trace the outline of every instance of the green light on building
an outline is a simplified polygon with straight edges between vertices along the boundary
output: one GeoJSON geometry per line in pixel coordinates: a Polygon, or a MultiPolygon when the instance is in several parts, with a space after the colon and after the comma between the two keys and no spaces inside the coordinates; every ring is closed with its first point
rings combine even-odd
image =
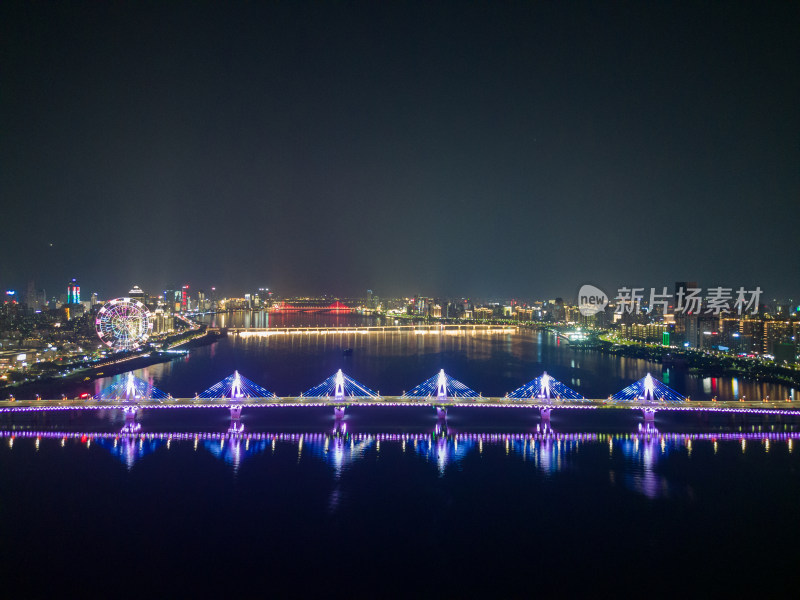
{"type": "Polygon", "coordinates": [[[662,333],[662,346],[667,347],[671,346],[670,345],[670,333],[665,331],[663,332],[662,333]]]}

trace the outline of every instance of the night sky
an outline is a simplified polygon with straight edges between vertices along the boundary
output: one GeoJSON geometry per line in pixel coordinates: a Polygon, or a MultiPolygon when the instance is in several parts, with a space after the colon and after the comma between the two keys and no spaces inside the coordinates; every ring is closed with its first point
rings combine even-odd
{"type": "Polygon", "coordinates": [[[266,286],[283,294],[406,295],[537,298],[572,297],[588,281],[613,291],[620,285],[672,286],[677,280],[732,287],[760,285],[768,296],[800,298],[800,2],[721,2],[339,3],[59,3],[6,1],[0,8],[0,190],[3,230],[0,245],[0,286],[25,291],[31,279],[51,296],[64,293],[67,279],[78,276],[85,294],[123,295],[135,282],[155,294],[171,283],[235,294],[266,286]]]}

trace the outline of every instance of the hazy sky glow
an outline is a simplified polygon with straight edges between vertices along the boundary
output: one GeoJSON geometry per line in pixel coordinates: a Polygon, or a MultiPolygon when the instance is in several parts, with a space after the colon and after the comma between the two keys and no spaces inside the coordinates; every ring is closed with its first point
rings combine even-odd
{"type": "Polygon", "coordinates": [[[572,296],[584,281],[604,286],[673,284],[677,280],[695,280],[704,285],[761,285],[770,297],[798,296],[800,220],[800,3],[417,3],[211,4],[187,3],[4,3],[0,9],[0,190],[4,228],[0,249],[0,286],[25,289],[30,278],[51,290],[76,275],[86,291],[119,296],[135,282],[154,292],[170,282],[234,293],[266,285],[284,293],[411,294],[535,297],[572,296]]]}

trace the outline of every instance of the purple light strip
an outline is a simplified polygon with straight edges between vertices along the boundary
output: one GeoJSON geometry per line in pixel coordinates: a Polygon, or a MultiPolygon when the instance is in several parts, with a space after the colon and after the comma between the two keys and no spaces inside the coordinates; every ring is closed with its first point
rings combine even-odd
{"type": "MultiPolygon", "coordinates": [[[[690,440],[733,441],[750,440],[763,441],[800,440],[800,432],[728,432],[672,433],[651,432],[606,434],[581,432],[575,433],[555,433],[551,431],[546,433],[454,433],[446,437],[458,441],[523,441],[527,440],[604,441],[610,439],[648,439],[670,441],[690,440]]],[[[334,436],[328,433],[317,432],[293,433],[268,433],[175,432],[153,433],[134,432],[112,433],[90,432],[21,431],[1,430],[0,438],[25,439],[120,439],[151,441],[158,440],[246,440],[288,441],[311,440],[323,440],[334,436]]],[[[431,433],[356,433],[345,436],[355,440],[402,441],[425,441],[437,436],[431,433]]]]}

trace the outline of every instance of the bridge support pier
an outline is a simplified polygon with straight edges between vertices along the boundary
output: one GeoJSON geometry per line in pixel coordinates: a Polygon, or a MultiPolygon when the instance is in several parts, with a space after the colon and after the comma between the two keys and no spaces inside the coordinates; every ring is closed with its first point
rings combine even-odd
{"type": "Polygon", "coordinates": [[[242,405],[234,405],[230,407],[230,412],[231,420],[230,425],[228,431],[229,434],[238,434],[243,432],[244,428],[243,424],[241,423],[241,419],[242,405]]]}
{"type": "Polygon", "coordinates": [[[434,428],[434,435],[438,436],[447,434],[447,407],[441,406],[436,407],[437,416],[437,420],[436,424],[434,428]]]}
{"type": "Polygon", "coordinates": [[[344,421],[345,411],[346,406],[334,406],[334,426],[333,433],[342,435],[346,433],[346,425],[344,421]]]}
{"type": "Polygon", "coordinates": [[[123,433],[135,433],[141,430],[141,424],[136,421],[136,418],[138,407],[134,406],[125,406],[123,410],[125,418],[125,423],[121,431],[123,433]]]}
{"type": "Polygon", "coordinates": [[[644,418],[644,422],[643,427],[640,423],[640,430],[650,431],[655,429],[655,424],[654,420],[655,414],[655,408],[646,407],[642,409],[643,414],[644,418]]]}
{"type": "Polygon", "coordinates": [[[541,433],[551,433],[552,431],[550,419],[552,409],[548,407],[540,407],[539,409],[541,422],[537,427],[537,431],[541,433]]]}
{"type": "Polygon", "coordinates": [[[437,422],[434,428],[434,434],[439,435],[447,431],[447,407],[443,406],[436,406],[437,422]]]}

